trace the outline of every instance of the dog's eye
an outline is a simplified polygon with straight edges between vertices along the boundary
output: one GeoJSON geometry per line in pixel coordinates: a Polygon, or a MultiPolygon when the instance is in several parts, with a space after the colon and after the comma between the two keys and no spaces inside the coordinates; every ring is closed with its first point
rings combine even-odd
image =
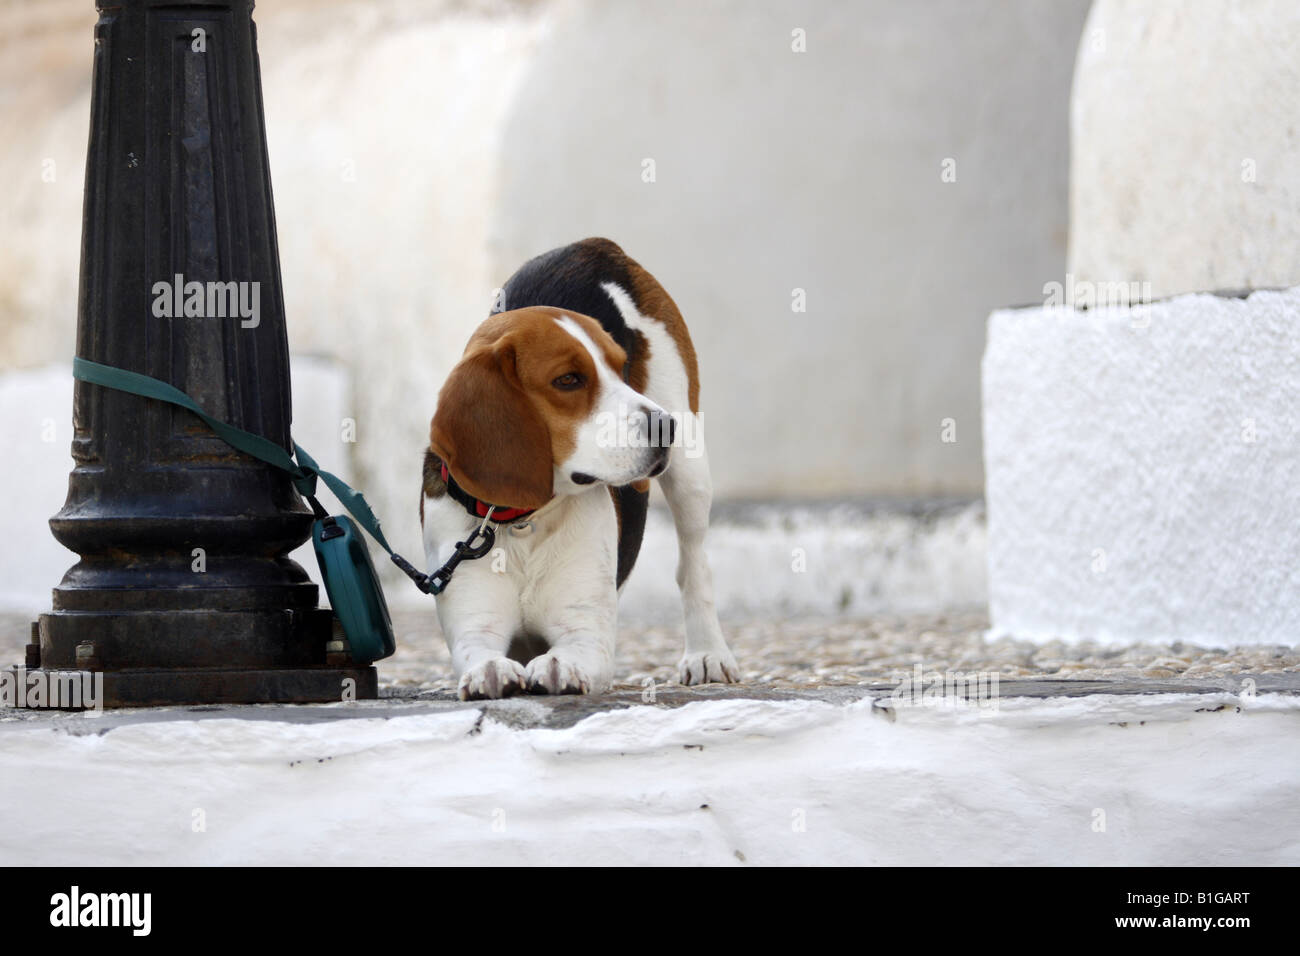
{"type": "Polygon", "coordinates": [[[582,387],[584,383],[584,377],[577,373],[567,373],[554,379],[552,382],[553,387],[563,391],[572,391],[582,387]]]}

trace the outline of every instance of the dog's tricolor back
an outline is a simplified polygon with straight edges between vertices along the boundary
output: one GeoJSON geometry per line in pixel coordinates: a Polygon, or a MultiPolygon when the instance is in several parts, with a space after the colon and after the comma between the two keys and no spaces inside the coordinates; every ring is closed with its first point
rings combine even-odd
{"type": "MultiPolygon", "coordinates": [[[[588,238],[534,257],[517,270],[505,284],[494,312],[533,306],[551,306],[594,317],[628,355],[622,377],[635,390],[644,394],[649,370],[649,345],[645,333],[630,327],[606,287],[609,283],[624,291],[639,313],[662,323],[681,350],[689,380],[690,410],[698,413],[698,370],[695,352],[679,310],[657,281],[610,239],[588,238]]],[[[643,537],[649,502],[649,482],[645,480],[610,489],[619,522],[617,585],[620,589],[634,566],[643,537]]]]}

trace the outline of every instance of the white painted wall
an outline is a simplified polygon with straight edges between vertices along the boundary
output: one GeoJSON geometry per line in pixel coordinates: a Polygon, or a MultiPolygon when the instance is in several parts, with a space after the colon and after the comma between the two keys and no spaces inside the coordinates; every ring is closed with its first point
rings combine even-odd
{"type": "Polygon", "coordinates": [[[717,487],[723,495],[775,495],[980,493],[977,363],[988,306],[1039,299],[1043,282],[1062,273],[1065,231],[1066,115],[1070,68],[1086,2],[781,3],[728,1],[709,3],[568,3],[550,20],[506,118],[490,247],[493,274],[505,278],[524,258],[582,235],[608,234],[659,278],[682,309],[702,357],[702,401],[717,487]],[[792,289],[806,290],[807,313],[792,313],[792,289]],[[791,52],[791,32],[806,30],[807,52],[791,52]],[[957,442],[940,441],[944,418],[955,419],[957,442]],[[956,182],[940,181],[945,158],[955,161],[956,182]],[[655,182],[641,180],[645,159],[655,160],[655,182]]]}
{"type": "Polygon", "coordinates": [[[1087,281],[1149,281],[1155,298],[1183,292],[1290,286],[1300,282],[1300,124],[1300,6],[1290,0],[1186,0],[1176,3],[1141,0],[1096,0],[1079,47],[1071,109],[1070,272],[1087,281]]]}

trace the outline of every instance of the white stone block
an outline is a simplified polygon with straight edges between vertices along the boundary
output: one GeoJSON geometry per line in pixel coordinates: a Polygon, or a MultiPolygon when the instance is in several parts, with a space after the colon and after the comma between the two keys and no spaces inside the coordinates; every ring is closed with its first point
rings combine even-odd
{"type": "Polygon", "coordinates": [[[38,369],[6,372],[0,376],[0,443],[5,450],[4,468],[0,468],[0,540],[6,543],[0,551],[0,609],[33,615],[50,608],[51,590],[79,557],[54,540],[47,522],[65,504],[71,460],[73,381],[69,364],[38,369]]]}
{"type": "Polygon", "coordinates": [[[1300,403],[1300,288],[1281,292],[1255,292],[1247,300],[1193,294],[1143,307],[1083,312],[1068,308],[1005,309],[991,315],[983,364],[984,429],[988,519],[990,612],[995,631],[1027,638],[1093,639],[1107,643],[1181,640],[1204,646],[1300,642],[1300,450],[1296,426],[1300,403]]]}

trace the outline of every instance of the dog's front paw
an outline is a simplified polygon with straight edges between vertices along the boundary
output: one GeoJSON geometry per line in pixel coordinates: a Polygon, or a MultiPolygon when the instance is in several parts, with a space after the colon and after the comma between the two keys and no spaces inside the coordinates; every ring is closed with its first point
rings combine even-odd
{"type": "Polygon", "coordinates": [[[528,690],[533,693],[556,694],[585,694],[591,692],[593,682],[585,671],[577,665],[551,652],[533,659],[526,668],[528,690]]]}
{"type": "Polygon", "coordinates": [[[503,657],[489,659],[467,670],[460,678],[458,693],[461,700],[497,699],[524,692],[527,688],[527,678],[524,668],[515,661],[503,657]]]}
{"type": "Polygon", "coordinates": [[[740,675],[739,668],[731,652],[725,647],[720,651],[689,653],[684,655],[678,664],[678,682],[683,685],[692,685],[715,682],[730,683],[739,681],[740,675]]]}

